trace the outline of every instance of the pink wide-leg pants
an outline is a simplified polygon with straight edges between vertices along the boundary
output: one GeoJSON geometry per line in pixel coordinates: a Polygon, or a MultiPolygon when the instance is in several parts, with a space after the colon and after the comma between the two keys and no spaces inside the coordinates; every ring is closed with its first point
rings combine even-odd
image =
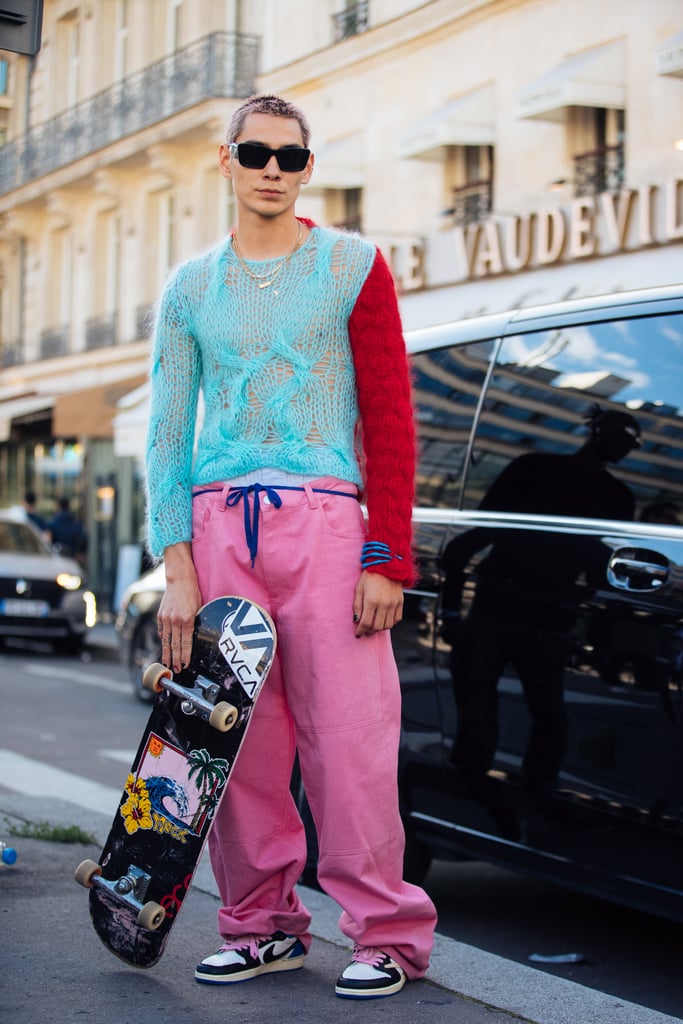
{"type": "Polygon", "coordinates": [[[423,890],[402,880],[404,835],[398,809],[397,758],[400,724],[400,692],[389,632],[361,638],[355,636],[352,605],[365,529],[361,507],[352,498],[314,493],[313,487],[354,492],[354,485],[325,477],[300,490],[279,491],[283,504],[277,509],[262,493],[260,501],[258,549],[253,568],[246,541],[243,502],[226,508],[227,488],[194,497],[192,551],[204,600],[231,593],[247,597],[263,606],[274,619],[278,634],[277,656],[263,690],[209,840],[211,861],[223,905],[217,914],[220,935],[271,934],[277,930],[300,937],[307,949],[310,944],[310,915],[294,889],[306,860],[305,833],[289,788],[294,755],[298,748],[303,781],[319,838],[318,878],[322,888],[342,907],[339,928],[354,943],[378,947],[393,956],[412,980],[423,975],[428,966],[436,919],[435,908],[423,890]]]}

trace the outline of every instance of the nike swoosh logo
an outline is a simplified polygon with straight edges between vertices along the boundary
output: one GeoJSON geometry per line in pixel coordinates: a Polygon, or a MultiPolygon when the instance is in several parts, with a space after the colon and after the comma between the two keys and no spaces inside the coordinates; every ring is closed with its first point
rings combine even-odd
{"type": "Polygon", "coordinates": [[[290,942],[274,942],[265,947],[261,951],[261,959],[263,963],[271,963],[278,959],[280,959],[288,953],[293,947],[296,941],[295,939],[290,942]]]}

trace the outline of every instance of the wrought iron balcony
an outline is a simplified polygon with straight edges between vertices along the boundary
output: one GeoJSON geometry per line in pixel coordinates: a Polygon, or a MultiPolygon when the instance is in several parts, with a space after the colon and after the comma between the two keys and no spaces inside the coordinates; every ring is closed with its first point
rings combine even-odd
{"type": "Polygon", "coordinates": [[[7,368],[19,365],[24,362],[24,357],[23,346],[19,340],[6,342],[0,346],[0,367],[7,368]]]}
{"type": "Polygon", "coordinates": [[[360,215],[357,215],[335,223],[331,226],[339,230],[350,232],[361,233],[362,231],[362,223],[360,215]]]}
{"type": "Polygon", "coordinates": [[[369,28],[369,0],[360,0],[360,2],[346,6],[342,11],[333,15],[334,33],[334,41],[338,42],[364,32],[369,28]]]}
{"type": "Polygon", "coordinates": [[[492,180],[488,179],[472,183],[453,189],[452,193],[453,199],[453,206],[446,213],[452,217],[452,223],[456,226],[462,226],[483,221],[488,217],[492,208],[492,191],[493,185],[492,180]]]}
{"type": "Polygon", "coordinates": [[[68,354],[69,329],[67,325],[59,328],[49,328],[42,331],[40,337],[40,356],[43,360],[68,354]]]}
{"type": "Polygon", "coordinates": [[[5,193],[184,110],[212,98],[243,98],[255,91],[259,37],[233,33],[214,33],[124,79],[32,130],[25,136],[7,143],[0,148],[0,195],[5,193]]]}
{"type": "Polygon", "coordinates": [[[591,196],[604,192],[619,192],[624,186],[624,147],[622,143],[611,146],[604,146],[592,151],[574,155],[574,181],[576,197],[591,196]]]}
{"type": "Polygon", "coordinates": [[[117,318],[116,312],[111,314],[89,318],[86,323],[86,350],[105,348],[116,344],[117,318]]]}

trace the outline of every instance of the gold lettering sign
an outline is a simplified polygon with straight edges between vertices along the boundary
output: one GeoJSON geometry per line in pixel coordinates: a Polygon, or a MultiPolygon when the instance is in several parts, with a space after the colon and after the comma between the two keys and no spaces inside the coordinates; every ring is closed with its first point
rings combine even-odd
{"type": "Polygon", "coordinates": [[[683,239],[683,178],[672,178],[661,184],[647,184],[635,189],[626,188],[617,193],[603,192],[595,196],[577,197],[565,207],[550,207],[520,214],[493,215],[484,221],[464,226],[456,226],[445,232],[419,240],[392,243],[388,255],[394,273],[402,289],[406,291],[494,276],[623,252],[632,252],[645,247],[675,243],[683,239]]]}

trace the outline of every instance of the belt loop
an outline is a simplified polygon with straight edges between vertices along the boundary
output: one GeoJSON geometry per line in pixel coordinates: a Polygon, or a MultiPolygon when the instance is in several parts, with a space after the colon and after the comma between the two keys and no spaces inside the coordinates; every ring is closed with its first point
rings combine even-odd
{"type": "Polygon", "coordinates": [[[225,483],[222,489],[221,493],[221,497],[219,505],[219,511],[223,513],[226,511],[227,504],[227,500],[230,489],[230,483],[225,483]]]}
{"type": "Polygon", "coordinates": [[[306,495],[311,509],[315,509],[319,507],[319,500],[317,495],[315,494],[310,482],[305,482],[303,485],[303,489],[306,495]]]}

